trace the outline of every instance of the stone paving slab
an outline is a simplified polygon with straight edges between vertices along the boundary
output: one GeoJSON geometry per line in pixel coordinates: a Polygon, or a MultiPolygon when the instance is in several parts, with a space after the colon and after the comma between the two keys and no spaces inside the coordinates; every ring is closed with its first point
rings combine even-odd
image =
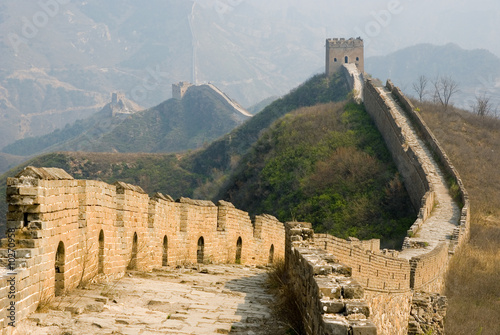
{"type": "Polygon", "coordinates": [[[149,273],[132,272],[131,277],[127,275],[115,283],[93,285],[87,290],[76,290],[68,295],[57,299],[46,313],[37,313],[21,323],[18,329],[18,334],[32,334],[36,335],[55,334],[81,335],[96,334],[230,334],[271,334],[276,335],[285,334],[284,327],[274,318],[270,307],[274,298],[265,290],[266,270],[238,265],[208,265],[203,268],[205,274],[193,269],[180,269],[166,268],[149,273]],[[96,299],[102,308],[95,308],[96,299]],[[79,314],[67,312],[77,310],[79,314]]]}

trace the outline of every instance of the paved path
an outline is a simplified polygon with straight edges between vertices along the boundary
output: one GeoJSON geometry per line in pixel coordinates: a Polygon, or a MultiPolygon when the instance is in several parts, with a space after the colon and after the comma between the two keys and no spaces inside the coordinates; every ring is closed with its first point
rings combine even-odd
{"type": "Polygon", "coordinates": [[[209,265],[202,268],[201,272],[191,269],[169,269],[156,271],[150,274],[135,272],[115,283],[92,285],[90,290],[76,290],[68,296],[53,303],[51,308],[58,309],[32,315],[18,327],[19,334],[47,335],[60,334],[84,335],[93,334],[233,334],[239,335],[266,334],[280,335],[285,333],[279,322],[272,317],[270,306],[274,298],[265,291],[266,270],[251,267],[224,265],[209,265]]]}
{"type": "Polygon", "coordinates": [[[389,91],[385,88],[378,88],[385,97],[391,108],[398,124],[401,127],[408,145],[412,147],[415,152],[423,161],[423,167],[430,180],[435,192],[435,197],[436,205],[431,215],[425,222],[412,240],[428,242],[428,247],[419,249],[405,249],[400,253],[400,257],[407,259],[424,254],[435,248],[441,242],[449,243],[453,234],[454,229],[459,224],[460,216],[460,209],[450,195],[444,174],[439,167],[432,154],[419,137],[402,109],[395,101],[389,91]]]}

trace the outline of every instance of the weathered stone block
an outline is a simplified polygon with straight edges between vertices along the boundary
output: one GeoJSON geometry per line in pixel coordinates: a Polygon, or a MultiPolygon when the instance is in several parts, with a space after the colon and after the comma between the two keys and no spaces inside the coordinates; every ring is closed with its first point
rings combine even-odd
{"type": "Polygon", "coordinates": [[[324,318],[325,330],[325,334],[330,335],[348,335],[349,329],[349,325],[345,319],[341,318],[324,318]]]}
{"type": "Polygon", "coordinates": [[[351,321],[350,323],[352,330],[352,335],[377,335],[377,330],[376,326],[370,321],[368,320],[365,320],[361,321],[351,321]]]}
{"type": "Polygon", "coordinates": [[[36,187],[21,187],[17,190],[19,190],[18,194],[22,196],[28,195],[29,196],[36,196],[40,191],[40,189],[36,187]]]}
{"type": "Polygon", "coordinates": [[[346,266],[342,264],[335,264],[333,265],[332,266],[332,272],[338,274],[343,275],[349,277],[352,275],[352,268],[348,266],[346,266]]]}
{"type": "Polygon", "coordinates": [[[353,314],[362,314],[366,316],[367,317],[369,317],[370,313],[369,307],[367,303],[364,301],[347,301],[346,304],[346,312],[348,315],[353,314]]]}
{"type": "Polygon", "coordinates": [[[313,271],[314,275],[327,275],[332,273],[332,267],[333,266],[327,265],[318,264],[313,266],[313,271]]]}
{"type": "Polygon", "coordinates": [[[351,278],[340,278],[336,280],[338,280],[343,292],[343,298],[346,299],[363,299],[364,297],[364,291],[360,284],[358,282],[351,278]]]}
{"type": "Polygon", "coordinates": [[[320,293],[323,297],[326,297],[332,299],[340,299],[341,297],[341,287],[334,279],[328,278],[316,278],[316,279],[320,293]]]}
{"type": "Polygon", "coordinates": [[[343,301],[338,299],[329,300],[323,299],[321,301],[322,307],[322,311],[325,313],[330,314],[343,313],[345,309],[345,305],[343,301]]]}

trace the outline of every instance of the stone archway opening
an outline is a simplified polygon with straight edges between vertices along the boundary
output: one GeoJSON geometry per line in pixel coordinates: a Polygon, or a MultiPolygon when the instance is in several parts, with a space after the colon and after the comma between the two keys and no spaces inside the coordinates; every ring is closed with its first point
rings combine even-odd
{"type": "Polygon", "coordinates": [[[272,244],[270,248],[269,254],[268,263],[271,264],[274,262],[274,244],[272,244]]]}
{"type": "Polygon", "coordinates": [[[136,270],[137,268],[137,264],[138,244],[138,237],[136,232],[134,232],[132,247],[131,258],[128,267],[129,270],[136,270]]]}
{"type": "Polygon", "coordinates": [[[202,237],[200,237],[198,241],[197,248],[197,263],[203,263],[204,261],[204,238],[202,237]]]}
{"type": "Polygon", "coordinates": [[[348,56],[345,56],[345,62],[346,64],[350,61],[349,60],[348,56]]]}
{"type": "Polygon", "coordinates": [[[98,273],[103,275],[104,271],[104,233],[102,229],[99,234],[99,242],[98,261],[98,273]]]}
{"type": "Polygon", "coordinates": [[[236,254],[235,263],[237,264],[241,264],[242,248],[242,239],[240,236],[237,241],[236,250],[236,254]]]}
{"type": "Polygon", "coordinates": [[[64,244],[61,240],[58,245],[55,257],[55,296],[60,296],[64,294],[65,286],[64,278],[65,256],[65,249],[64,244]]]}
{"type": "Polygon", "coordinates": [[[168,266],[168,239],[166,235],[165,234],[163,241],[163,251],[162,262],[162,266],[168,266]]]}

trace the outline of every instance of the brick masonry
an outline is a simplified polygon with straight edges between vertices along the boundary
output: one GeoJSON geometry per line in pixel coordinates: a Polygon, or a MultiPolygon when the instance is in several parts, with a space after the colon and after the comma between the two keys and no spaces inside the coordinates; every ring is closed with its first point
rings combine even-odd
{"type": "MultiPolygon", "coordinates": [[[[235,208],[231,203],[221,201],[216,205],[209,201],[200,201],[182,198],[175,202],[168,196],[157,194],[151,198],[139,187],[120,182],[110,185],[103,182],[88,180],[76,180],[61,169],[28,167],[15,177],[8,180],[7,196],[9,207],[7,218],[7,230],[13,232],[11,245],[16,252],[14,273],[0,277],[0,321],[5,332],[12,327],[8,327],[10,313],[7,309],[11,302],[15,303],[15,321],[20,321],[35,310],[40,303],[90,281],[105,281],[123,276],[128,268],[147,271],[164,266],[197,263],[239,263],[253,265],[265,265],[284,256],[285,226],[270,215],[259,215],[252,221],[248,214],[235,208]],[[15,297],[9,297],[9,278],[14,278],[15,297]]],[[[4,266],[8,266],[9,239],[5,239],[0,250],[0,260],[4,266]]]]}

